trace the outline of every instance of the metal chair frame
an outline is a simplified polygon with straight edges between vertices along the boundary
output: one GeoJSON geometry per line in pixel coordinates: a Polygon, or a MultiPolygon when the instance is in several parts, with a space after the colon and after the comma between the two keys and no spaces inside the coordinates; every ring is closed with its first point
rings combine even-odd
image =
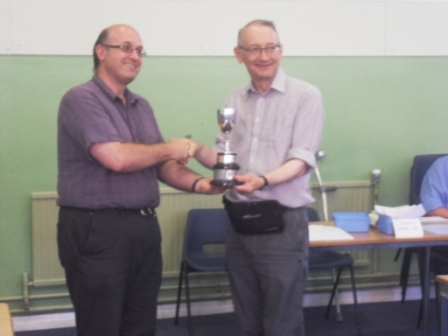
{"type": "Polygon", "coordinates": [[[215,209],[193,209],[188,212],[184,238],[182,257],[180,268],[175,318],[173,323],[178,326],[180,304],[182,293],[183,282],[185,282],[185,287],[187,311],[187,322],[189,336],[193,335],[191,316],[189,278],[189,274],[193,272],[225,272],[226,270],[224,253],[211,254],[204,251],[204,245],[211,244],[224,244],[225,242],[229,221],[226,210],[219,208],[215,209]]]}
{"type": "MultiPolygon", "coordinates": [[[[359,320],[357,305],[358,306],[356,288],[356,283],[354,273],[354,258],[347,253],[343,254],[332,250],[322,249],[324,250],[310,250],[309,263],[308,270],[315,270],[330,269],[334,272],[337,269],[337,273],[333,280],[333,285],[329,301],[324,317],[328,319],[333,301],[337,294],[337,291],[341,275],[344,268],[349,268],[354,305],[355,318],[357,330],[357,335],[362,335],[361,327],[359,320]]],[[[310,222],[319,221],[319,217],[315,209],[307,207],[307,214],[310,222]]],[[[336,306],[337,317],[342,316],[339,305],[336,306]]],[[[338,318],[340,322],[342,318],[338,318]]]]}

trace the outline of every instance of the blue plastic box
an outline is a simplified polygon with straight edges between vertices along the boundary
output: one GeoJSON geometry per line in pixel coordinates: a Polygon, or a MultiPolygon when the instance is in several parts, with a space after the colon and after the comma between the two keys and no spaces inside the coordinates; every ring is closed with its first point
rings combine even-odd
{"type": "Polygon", "coordinates": [[[393,227],[392,218],[387,216],[381,215],[380,214],[378,222],[376,226],[379,231],[385,234],[390,235],[394,235],[394,231],[393,227]]]}
{"type": "Polygon", "coordinates": [[[335,222],[336,227],[340,228],[347,232],[369,232],[369,224],[370,220],[368,214],[363,212],[333,212],[333,218],[335,222]]]}

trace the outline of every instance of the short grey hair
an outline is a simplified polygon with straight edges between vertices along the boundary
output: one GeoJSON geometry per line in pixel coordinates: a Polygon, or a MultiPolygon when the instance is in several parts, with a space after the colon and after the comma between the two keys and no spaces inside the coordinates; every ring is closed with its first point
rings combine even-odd
{"type": "Polygon", "coordinates": [[[238,35],[238,42],[237,40],[238,46],[241,46],[242,40],[242,35],[245,29],[249,27],[250,26],[255,25],[264,26],[272,28],[277,35],[278,37],[278,34],[275,25],[273,21],[266,20],[260,19],[256,19],[258,20],[254,20],[248,23],[243,27],[239,30],[238,35]]]}

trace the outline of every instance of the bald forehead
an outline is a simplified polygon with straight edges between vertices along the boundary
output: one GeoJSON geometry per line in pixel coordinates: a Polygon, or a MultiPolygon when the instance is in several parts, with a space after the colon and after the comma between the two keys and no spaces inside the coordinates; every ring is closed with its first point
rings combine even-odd
{"type": "Polygon", "coordinates": [[[136,33],[137,33],[135,29],[132,26],[124,24],[116,24],[118,25],[113,25],[108,28],[108,31],[112,33],[113,32],[117,32],[132,31],[136,33]]]}
{"type": "Polygon", "coordinates": [[[238,41],[239,44],[245,44],[254,42],[252,40],[258,38],[262,36],[267,37],[271,37],[273,43],[279,43],[278,33],[270,26],[257,23],[255,23],[242,28],[239,34],[238,41]]]}
{"type": "Polygon", "coordinates": [[[120,40],[120,41],[124,39],[126,40],[131,39],[140,41],[141,40],[139,35],[137,31],[132,27],[128,25],[122,24],[118,24],[120,25],[115,25],[111,26],[107,29],[108,33],[108,39],[113,40],[120,40]]]}

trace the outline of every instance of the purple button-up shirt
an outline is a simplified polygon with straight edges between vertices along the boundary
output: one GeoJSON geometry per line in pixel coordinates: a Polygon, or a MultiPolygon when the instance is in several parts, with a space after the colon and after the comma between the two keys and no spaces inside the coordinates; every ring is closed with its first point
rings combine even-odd
{"type": "Polygon", "coordinates": [[[121,99],[116,96],[102,81],[99,77],[95,76],[89,82],[73,88],[64,95],[60,104],[58,119],[58,205],[93,209],[116,208],[128,208],[157,207],[160,199],[157,178],[157,173],[155,167],[148,168],[137,172],[127,173],[117,173],[105,168],[89,154],[89,148],[93,143],[116,142],[126,142],[152,144],[165,141],[158,128],[153,111],[147,100],[126,89],[125,93],[129,106],[124,106],[121,99]]]}

